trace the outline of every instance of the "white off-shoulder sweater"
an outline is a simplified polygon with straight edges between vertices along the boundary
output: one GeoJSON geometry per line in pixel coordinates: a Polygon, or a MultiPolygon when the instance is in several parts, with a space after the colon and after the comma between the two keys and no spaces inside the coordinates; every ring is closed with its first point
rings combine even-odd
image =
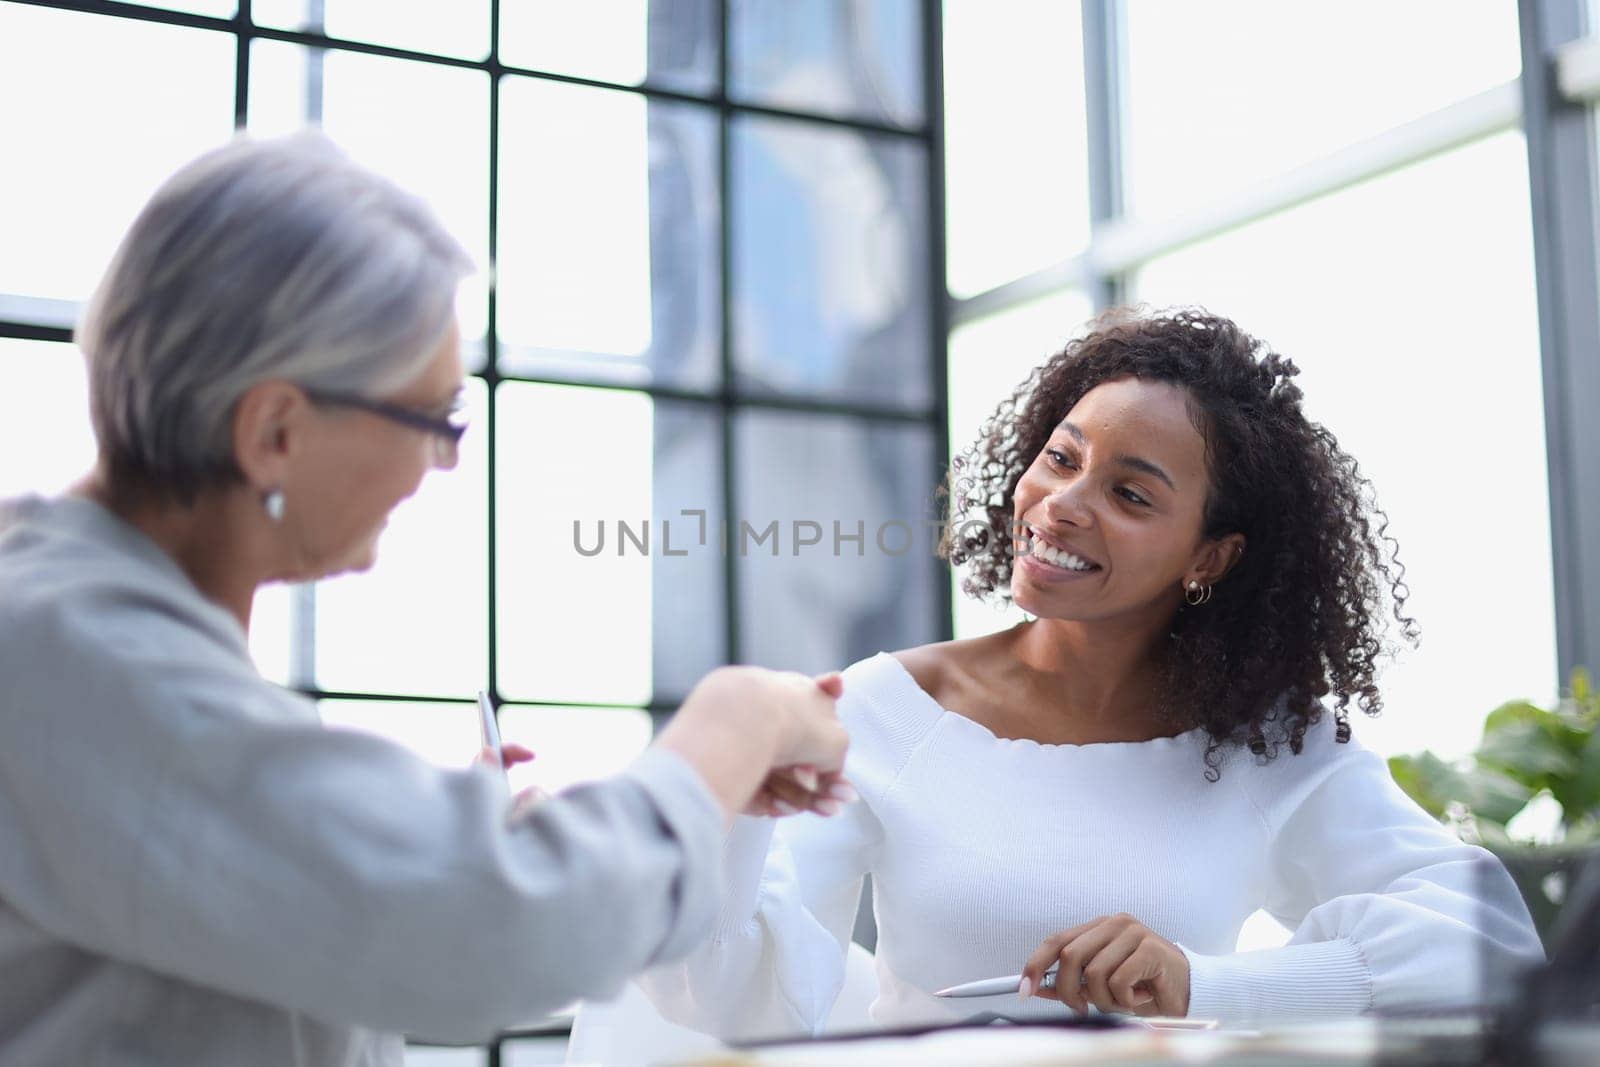
{"type": "Polygon", "coordinates": [[[1101,916],[1127,912],[1182,948],[1191,965],[1190,1015],[1236,1023],[1475,1003],[1505,993],[1515,972],[1544,958],[1527,910],[1505,869],[1486,851],[1461,843],[1397,789],[1382,759],[1358,743],[1336,744],[1328,720],[1307,732],[1303,754],[1263,761],[1240,749],[1228,753],[1218,782],[1205,780],[1203,731],[1144,742],[1061,745],[1001,739],[973,720],[941,708],[891,655],[882,654],[849,667],[839,711],[853,736],[847,771],[863,799],[835,818],[741,819],[727,841],[728,893],[716,932],[684,962],[649,972],[639,983],[668,1019],[729,1039],[818,1031],[838,996],[862,877],[873,874],[879,992],[871,1016],[885,1026],[962,1018],[987,1009],[1016,1018],[1058,1017],[1070,1008],[1037,998],[935,999],[929,990],[1017,971],[1047,935],[1101,916]],[[1284,948],[1235,952],[1241,925],[1262,908],[1294,931],[1284,948]]]}

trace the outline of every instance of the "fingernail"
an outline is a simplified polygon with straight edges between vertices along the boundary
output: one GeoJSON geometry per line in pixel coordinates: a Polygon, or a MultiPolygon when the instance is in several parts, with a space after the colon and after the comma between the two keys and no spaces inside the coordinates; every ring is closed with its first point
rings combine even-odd
{"type": "Polygon", "coordinates": [[[1018,993],[1018,999],[1024,1001],[1032,995],[1033,989],[1033,982],[1029,977],[1023,977],[1020,983],[1018,993]]]}
{"type": "Polygon", "coordinates": [[[779,799],[773,801],[773,806],[776,811],[785,816],[798,814],[799,809],[792,804],[784,800],[779,799]]]}
{"type": "Polygon", "coordinates": [[[828,788],[826,795],[830,798],[845,804],[856,803],[859,799],[859,793],[848,783],[840,782],[832,785],[828,788]]]}
{"type": "Polygon", "coordinates": [[[839,813],[842,809],[842,805],[839,801],[831,799],[823,799],[816,802],[813,807],[816,812],[826,817],[830,817],[839,813]]]}
{"type": "Polygon", "coordinates": [[[816,792],[819,783],[817,771],[811,768],[795,768],[792,773],[793,779],[809,792],[816,792]]]}

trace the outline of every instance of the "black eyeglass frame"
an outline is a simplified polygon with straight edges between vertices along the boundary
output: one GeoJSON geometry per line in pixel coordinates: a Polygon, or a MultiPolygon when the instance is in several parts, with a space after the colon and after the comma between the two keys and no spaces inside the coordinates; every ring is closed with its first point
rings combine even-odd
{"type": "Polygon", "coordinates": [[[447,441],[453,446],[458,446],[468,427],[465,422],[453,422],[446,418],[430,416],[406,407],[349,393],[301,388],[314,404],[344,407],[365,411],[417,430],[432,434],[447,441]]]}

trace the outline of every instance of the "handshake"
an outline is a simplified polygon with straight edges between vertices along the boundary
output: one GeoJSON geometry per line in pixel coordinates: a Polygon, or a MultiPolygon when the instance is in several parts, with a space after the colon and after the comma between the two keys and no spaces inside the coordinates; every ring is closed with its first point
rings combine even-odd
{"type": "Polygon", "coordinates": [[[806,811],[832,816],[858,797],[842,773],[849,737],[835,710],[835,702],[843,693],[843,678],[836,672],[817,677],[745,666],[721,667],[701,679],[656,743],[678,754],[694,766],[728,815],[784,816],[806,811]]]}

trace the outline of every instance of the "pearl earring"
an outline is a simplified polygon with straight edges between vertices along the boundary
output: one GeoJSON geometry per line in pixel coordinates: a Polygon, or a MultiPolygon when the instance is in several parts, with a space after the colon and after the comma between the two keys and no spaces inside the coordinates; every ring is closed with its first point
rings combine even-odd
{"type": "Polygon", "coordinates": [[[281,523],[285,509],[285,497],[282,489],[274,489],[269,491],[263,496],[262,503],[266,514],[273,523],[281,523]]]}

